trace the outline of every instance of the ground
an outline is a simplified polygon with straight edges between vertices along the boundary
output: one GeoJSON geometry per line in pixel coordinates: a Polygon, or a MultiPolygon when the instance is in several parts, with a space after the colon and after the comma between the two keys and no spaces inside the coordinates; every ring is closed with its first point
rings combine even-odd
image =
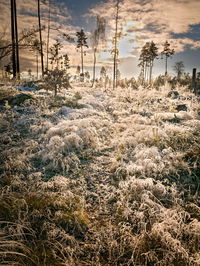
{"type": "Polygon", "coordinates": [[[0,253],[2,265],[103,265],[200,265],[200,259],[200,200],[199,196],[200,128],[200,116],[199,99],[185,87],[178,87],[172,91],[170,85],[166,84],[162,87],[145,89],[117,88],[116,90],[100,88],[93,88],[83,84],[73,84],[72,88],[60,91],[55,98],[53,92],[42,89],[42,85],[31,88],[30,84],[15,86],[2,84],[0,97],[1,109],[0,119],[1,123],[1,153],[0,184],[1,188],[0,211],[0,253]]]}

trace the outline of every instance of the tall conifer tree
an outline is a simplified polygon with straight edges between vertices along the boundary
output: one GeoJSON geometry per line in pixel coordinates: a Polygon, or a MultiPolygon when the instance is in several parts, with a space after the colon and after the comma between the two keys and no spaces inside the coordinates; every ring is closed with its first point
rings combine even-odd
{"type": "Polygon", "coordinates": [[[175,53],[174,49],[170,49],[170,43],[167,41],[166,41],[163,46],[163,51],[161,53],[162,59],[164,55],[165,59],[165,74],[166,76],[168,72],[167,71],[167,66],[168,68],[167,62],[168,64],[168,58],[173,57],[171,56],[175,53]]]}
{"type": "Polygon", "coordinates": [[[78,38],[77,42],[77,46],[78,50],[80,47],[81,59],[81,75],[83,78],[84,81],[84,62],[83,57],[85,54],[84,47],[87,47],[88,48],[87,42],[87,38],[84,31],[83,30],[82,28],[81,31],[76,33],[77,38],[78,38]]]}

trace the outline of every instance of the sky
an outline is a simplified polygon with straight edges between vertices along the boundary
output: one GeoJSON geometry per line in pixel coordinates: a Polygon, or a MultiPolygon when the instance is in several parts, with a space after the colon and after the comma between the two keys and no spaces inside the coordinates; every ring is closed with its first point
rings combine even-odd
{"type": "MultiPolygon", "coordinates": [[[[175,50],[175,54],[169,61],[169,73],[174,75],[173,67],[176,61],[180,61],[184,62],[186,72],[192,72],[192,68],[196,68],[200,73],[200,0],[120,0],[119,11],[119,27],[120,37],[118,42],[119,56],[119,62],[118,66],[121,73],[122,77],[138,77],[140,70],[138,67],[138,59],[142,46],[148,41],[155,41],[161,53],[164,42],[167,40],[175,50]]],[[[86,51],[86,56],[84,57],[85,69],[91,72],[93,60],[93,53],[90,41],[92,32],[96,29],[96,15],[106,18],[106,37],[105,42],[100,45],[97,60],[97,73],[102,66],[106,66],[108,74],[112,74],[112,56],[111,51],[113,47],[112,41],[114,36],[114,21],[116,10],[116,0],[106,0],[102,1],[96,0],[54,0],[55,3],[52,14],[51,31],[51,45],[54,43],[56,38],[59,38],[63,46],[61,53],[68,53],[70,59],[71,69],[71,74],[75,73],[76,68],[80,63],[80,54],[76,48],[76,43],[70,43],[62,39],[55,28],[59,28],[59,32],[65,32],[76,39],[76,32],[83,28],[88,38],[88,43],[89,47],[86,51]]],[[[18,22],[19,32],[26,28],[37,27],[37,0],[16,0],[17,4],[18,22]]],[[[10,8],[8,0],[0,0],[0,33],[6,30],[7,38],[10,39],[10,8]]],[[[20,59],[22,63],[22,69],[25,73],[30,67],[34,73],[36,66],[35,55],[29,51],[24,50],[20,52],[20,59]]],[[[155,61],[152,75],[156,76],[165,72],[164,65],[164,60],[160,60],[160,56],[155,61]]],[[[47,7],[42,3],[42,24],[47,25],[47,7]]],[[[44,43],[46,41],[46,30],[43,34],[44,43]]]]}

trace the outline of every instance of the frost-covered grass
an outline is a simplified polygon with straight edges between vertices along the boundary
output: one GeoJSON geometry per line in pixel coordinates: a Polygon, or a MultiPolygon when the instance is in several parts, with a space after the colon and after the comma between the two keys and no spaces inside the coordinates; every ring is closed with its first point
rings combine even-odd
{"type": "MultiPolygon", "coordinates": [[[[200,118],[199,99],[184,88],[179,88],[177,97],[169,96],[170,88],[166,86],[159,89],[143,89],[135,90],[117,88],[116,91],[75,86],[73,88],[59,92],[56,98],[44,90],[31,91],[34,101],[28,100],[18,106],[11,106],[7,103],[1,105],[0,122],[0,176],[0,259],[3,265],[100,265],[186,265],[200,265],[200,200],[199,196],[200,150],[200,118]]],[[[4,87],[0,95],[12,96],[18,93],[17,89],[4,87]]]]}

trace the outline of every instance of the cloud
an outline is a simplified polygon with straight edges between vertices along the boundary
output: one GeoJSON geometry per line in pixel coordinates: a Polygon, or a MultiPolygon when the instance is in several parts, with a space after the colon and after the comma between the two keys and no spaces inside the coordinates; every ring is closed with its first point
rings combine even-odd
{"type": "MultiPolygon", "coordinates": [[[[137,42],[140,47],[147,41],[153,40],[158,43],[162,43],[166,40],[170,40],[179,53],[189,46],[193,49],[198,49],[200,44],[191,39],[185,38],[173,38],[173,34],[186,33],[190,31],[190,27],[200,23],[200,18],[199,14],[200,6],[200,0],[142,0],[123,0],[120,4],[120,23],[125,25],[123,29],[124,35],[129,35],[129,41],[133,43],[137,42]],[[130,35],[135,33],[135,38],[130,35]],[[125,27],[128,23],[130,27],[125,27]]],[[[94,8],[90,10],[90,16],[100,15],[103,14],[107,18],[107,22],[110,30],[109,35],[113,35],[115,12],[115,1],[108,0],[108,2],[99,4],[94,8]]]]}
{"type": "MultiPolygon", "coordinates": [[[[126,60],[129,64],[132,58],[136,63],[136,58],[145,42],[153,40],[161,51],[163,43],[167,40],[171,43],[171,47],[175,49],[176,53],[183,52],[187,49],[196,49],[200,48],[200,41],[195,41],[186,34],[190,31],[192,26],[200,24],[200,18],[199,14],[200,6],[200,0],[121,0],[119,14],[119,30],[121,33],[118,46],[120,64],[125,65],[126,60]]],[[[103,47],[102,51],[98,55],[97,66],[101,66],[103,61],[104,64],[111,65],[113,58],[111,52],[113,45],[112,41],[114,36],[116,5],[116,0],[109,0],[105,2],[100,2],[94,7],[89,10],[84,16],[85,20],[94,18],[98,15],[103,15],[107,22],[106,35],[106,42],[103,47]]],[[[52,14],[50,44],[52,45],[58,37],[62,39],[61,33],[65,33],[69,34],[76,39],[76,32],[81,28],[70,24],[69,19],[73,20],[70,15],[70,9],[69,11],[64,3],[61,7],[55,6],[52,10],[52,14]]],[[[37,8],[37,1],[17,0],[18,24],[19,32],[25,28],[38,27],[37,8]]],[[[7,27],[7,38],[10,39],[10,2],[7,0],[1,0],[0,33],[7,27]]],[[[76,49],[76,44],[61,40],[63,41],[62,52],[69,54],[71,65],[75,66],[80,65],[80,54],[76,49]]],[[[28,70],[31,59],[33,70],[35,67],[35,55],[29,52],[21,51],[23,70],[28,70]]],[[[87,51],[87,56],[84,57],[85,65],[91,68],[93,60],[93,52],[90,47],[87,51]]],[[[45,5],[41,5],[42,25],[47,25],[48,9],[45,5]]],[[[47,31],[43,31],[43,39],[46,44],[47,38],[47,31]]],[[[87,34],[89,40],[89,32],[87,34]]]]}

